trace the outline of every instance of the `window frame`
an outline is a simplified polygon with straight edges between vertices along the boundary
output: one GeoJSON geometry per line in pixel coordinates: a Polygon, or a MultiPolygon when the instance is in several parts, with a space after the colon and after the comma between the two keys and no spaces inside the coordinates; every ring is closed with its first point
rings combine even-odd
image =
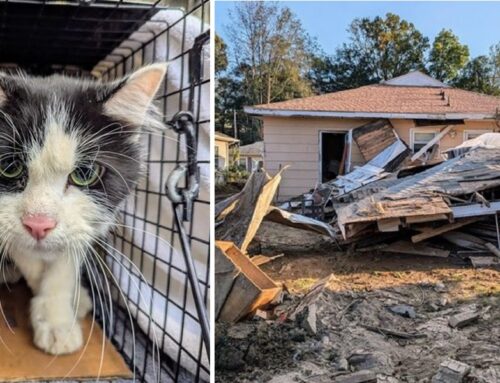
{"type": "MultiPolygon", "coordinates": [[[[434,128],[412,128],[410,132],[410,148],[414,154],[418,152],[418,149],[416,152],[414,146],[416,144],[422,144],[422,142],[416,142],[415,138],[415,134],[418,133],[433,133],[435,139],[435,136],[439,134],[440,131],[439,128],[440,127],[436,128],[432,127],[434,128]]],[[[438,149],[440,145],[440,142],[438,142],[434,145],[438,145],[438,149]]],[[[428,141],[424,143],[424,145],[429,142],[430,141],[428,141]]]]}
{"type": "Polygon", "coordinates": [[[475,134],[480,133],[480,135],[486,133],[491,133],[495,132],[491,129],[467,129],[463,131],[463,143],[471,138],[468,138],[468,134],[472,133],[475,134]]]}

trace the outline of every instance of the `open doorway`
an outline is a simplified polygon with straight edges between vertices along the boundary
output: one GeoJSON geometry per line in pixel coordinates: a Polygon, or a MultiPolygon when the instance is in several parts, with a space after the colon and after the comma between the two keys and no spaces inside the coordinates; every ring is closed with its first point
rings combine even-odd
{"type": "Polygon", "coordinates": [[[341,175],[345,164],[346,156],[344,152],[345,148],[346,132],[321,132],[320,137],[321,153],[320,151],[321,167],[321,181],[326,182],[336,178],[339,175],[341,175]]]}

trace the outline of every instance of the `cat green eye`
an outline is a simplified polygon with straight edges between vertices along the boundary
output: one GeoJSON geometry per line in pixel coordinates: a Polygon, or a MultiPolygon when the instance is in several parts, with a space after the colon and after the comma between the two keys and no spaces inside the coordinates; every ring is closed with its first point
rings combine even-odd
{"type": "Polygon", "coordinates": [[[94,163],[92,164],[82,165],[78,167],[70,174],[69,179],[72,184],[76,186],[83,187],[89,187],[95,185],[100,179],[103,173],[104,169],[101,165],[94,163]]]}
{"type": "Polygon", "coordinates": [[[15,179],[20,177],[24,171],[24,167],[22,162],[18,159],[13,157],[8,157],[1,160],[0,163],[0,175],[5,178],[11,179],[15,179]]]}

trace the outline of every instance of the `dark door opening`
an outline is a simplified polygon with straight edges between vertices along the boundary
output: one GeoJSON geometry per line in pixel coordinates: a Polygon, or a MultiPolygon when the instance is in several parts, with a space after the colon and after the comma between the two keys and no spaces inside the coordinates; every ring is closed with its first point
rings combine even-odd
{"type": "Polygon", "coordinates": [[[343,170],[346,158],[345,149],[345,143],[346,133],[342,132],[321,132],[321,150],[320,154],[321,162],[321,179],[323,183],[334,179],[339,175],[343,174],[342,170],[343,170]]]}

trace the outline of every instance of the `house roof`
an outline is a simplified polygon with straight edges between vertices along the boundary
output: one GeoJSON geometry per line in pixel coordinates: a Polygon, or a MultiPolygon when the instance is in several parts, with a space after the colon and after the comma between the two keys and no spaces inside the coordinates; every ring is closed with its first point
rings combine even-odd
{"type": "Polygon", "coordinates": [[[215,140],[217,140],[232,143],[240,142],[239,141],[239,139],[234,138],[230,136],[220,132],[215,132],[215,136],[214,134],[215,140]]]}
{"type": "Polygon", "coordinates": [[[372,118],[416,118],[439,119],[490,119],[495,117],[500,106],[500,98],[447,86],[432,78],[419,72],[412,72],[406,75],[379,84],[364,86],[355,89],[342,91],[316,96],[244,108],[246,112],[255,115],[293,116],[372,118]]]}
{"type": "Polygon", "coordinates": [[[262,156],[264,151],[264,142],[262,141],[258,141],[251,144],[240,146],[240,147],[239,151],[240,155],[253,156],[262,156]]]}
{"type": "Polygon", "coordinates": [[[403,75],[384,81],[380,83],[386,85],[401,86],[411,86],[430,87],[449,88],[450,86],[430,76],[419,71],[413,71],[403,75]]]}

